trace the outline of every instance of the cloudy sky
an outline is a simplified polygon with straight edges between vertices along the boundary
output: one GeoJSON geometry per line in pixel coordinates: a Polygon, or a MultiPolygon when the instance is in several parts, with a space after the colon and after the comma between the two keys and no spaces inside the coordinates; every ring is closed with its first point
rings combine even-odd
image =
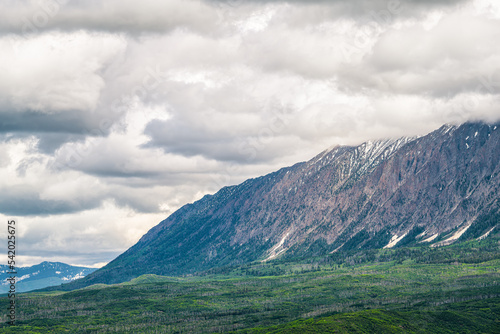
{"type": "Polygon", "coordinates": [[[328,147],[339,144],[355,145],[369,139],[424,134],[446,123],[460,123],[470,120],[496,121],[500,119],[500,4],[493,0],[307,0],[92,0],[88,1],[56,0],[29,1],[0,0],[0,222],[14,217],[18,222],[18,250],[20,265],[32,265],[46,260],[93,266],[103,265],[135,243],[146,231],[180,207],[220,188],[311,158],[328,147]]]}

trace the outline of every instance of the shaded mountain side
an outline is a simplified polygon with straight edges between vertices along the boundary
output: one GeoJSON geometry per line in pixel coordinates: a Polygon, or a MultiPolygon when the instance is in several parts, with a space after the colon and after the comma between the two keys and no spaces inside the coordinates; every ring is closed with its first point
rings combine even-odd
{"type": "Polygon", "coordinates": [[[500,172],[500,126],[480,123],[467,123],[460,126],[445,126],[423,137],[368,142],[356,147],[338,147],[325,151],[309,161],[297,164],[262,177],[248,180],[239,185],[225,188],[194,203],[183,207],[149,231],[139,242],[106,266],[78,282],[79,285],[122,282],[144,274],[183,275],[220,266],[241,264],[257,260],[270,260],[277,257],[294,257],[328,253],[344,249],[363,249],[389,247],[412,244],[445,245],[464,238],[475,238],[483,236],[498,224],[500,172]]]}

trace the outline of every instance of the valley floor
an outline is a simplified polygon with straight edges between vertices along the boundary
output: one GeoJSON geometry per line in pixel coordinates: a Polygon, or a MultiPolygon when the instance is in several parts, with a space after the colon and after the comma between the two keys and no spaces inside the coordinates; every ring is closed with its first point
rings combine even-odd
{"type": "MultiPolygon", "coordinates": [[[[238,267],[222,268],[191,277],[166,277],[144,275],[130,282],[114,285],[99,285],[69,292],[47,292],[20,294],[17,301],[18,325],[10,328],[3,313],[0,332],[5,333],[215,333],[225,332],[254,333],[500,333],[500,262],[499,237],[440,248],[408,248],[355,251],[302,260],[255,263],[238,267]]],[[[6,310],[8,300],[4,296],[0,300],[0,309],[6,310]]]]}

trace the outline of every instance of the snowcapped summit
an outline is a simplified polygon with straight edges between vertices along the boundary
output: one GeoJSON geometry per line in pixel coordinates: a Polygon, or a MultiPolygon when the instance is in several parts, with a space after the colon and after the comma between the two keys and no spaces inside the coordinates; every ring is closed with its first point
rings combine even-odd
{"type": "MultiPolygon", "coordinates": [[[[45,261],[37,265],[25,267],[20,267],[16,268],[17,274],[16,285],[16,292],[24,292],[55,285],[58,285],[81,278],[95,271],[96,268],[79,267],[66,264],[59,262],[51,262],[45,261]]],[[[8,290],[8,282],[5,280],[10,277],[10,271],[8,266],[4,265],[0,265],[0,293],[6,293],[8,290]]]]}

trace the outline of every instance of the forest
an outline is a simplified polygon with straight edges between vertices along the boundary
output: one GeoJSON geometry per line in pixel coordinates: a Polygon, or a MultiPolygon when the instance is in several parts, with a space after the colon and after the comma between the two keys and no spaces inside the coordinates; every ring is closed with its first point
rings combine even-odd
{"type": "MultiPolygon", "coordinates": [[[[1,333],[218,333],[225,332],[250,333],[500,333],[500,236],[497,234],[481,241],[474,240],[444,247],[404,247],[393,249],[367,250],[353,250],[311,258],[257,262],[242,266],[226,267],[182,277],[171,277],[144,275],[125,283],[109,285],[101,284],[69,292],[57,291],[43,291],[21,294],[17,298],[18,321],[16,326],[7,325],[6,311],[2,316],[1,333]]],[[[2,310],[7,308],[8,298],[2,297],[0,302],[2,310]]]]}

